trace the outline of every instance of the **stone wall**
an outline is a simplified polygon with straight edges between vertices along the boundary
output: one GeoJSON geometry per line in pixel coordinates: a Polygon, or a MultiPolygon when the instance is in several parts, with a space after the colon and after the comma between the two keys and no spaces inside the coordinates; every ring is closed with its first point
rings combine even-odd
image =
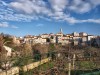
{"type": "Polygon", "coordinates": [[[4,71],[0,72],[0,75],[18,75],[19,73],[19,67],[13,67],[10,69],[6,71],[8,72],[4,71]]]}
{"type": "Polygon", "coordinates": [[[45,58],[47,59],[44,59],[40,61],[29,64],[22,67],[23,71],[26,72],[27,71],[35,68],[38,67],[38,66],[48,62],[49,60],[50,62],[50,58],[45,58]]]}
{"type": "Polygon", "coordinates": [[[0,72],[0,75],[19,75],[19,71],[20,69],[24,71],[25,73],[27,71],[35,68],[38,67],[38,66],[48,62],[52,59],[49,58],[45,58],[47,59],[44,59],[40,61],[29,64],[22,67],[23,68],[17,67],[13,67],[10,69],[6,71],[8,72],[4,71],[0,72]]]}

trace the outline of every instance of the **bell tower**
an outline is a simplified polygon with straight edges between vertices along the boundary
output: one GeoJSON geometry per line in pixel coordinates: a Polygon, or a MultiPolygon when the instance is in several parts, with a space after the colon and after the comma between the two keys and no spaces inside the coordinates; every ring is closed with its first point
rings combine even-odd
{"type": "Polygon", "coordinates": [[[62,28],[60,28],[60,33],[63,33],[62,28]]]}

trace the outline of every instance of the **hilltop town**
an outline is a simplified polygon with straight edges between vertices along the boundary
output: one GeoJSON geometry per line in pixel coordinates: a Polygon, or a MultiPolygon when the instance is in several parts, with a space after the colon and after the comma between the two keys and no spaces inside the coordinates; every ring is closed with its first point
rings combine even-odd
{"type": "Polygon", "coordinates": [[[27,35],[23,37],[14,37],[13,35],[13,42],[17,44],[27,43],[32,44],[37,44],[38,43],[43,44],[47,44],[51,43],[58,44],[67,45],[65,44],[69,45],[67,44],[78,45],[87,45],[94,44],[95,46],[99,46],[100,48],[100,36],[91,35],[87,33],[83,32],[79,32],[81,33],[74,32],[70,34],[63,34],[63,32],[61,28],[59,32],[55,34],[52,33],[48,34],[41,34],[37,36],[29,35],[27,35]]]}

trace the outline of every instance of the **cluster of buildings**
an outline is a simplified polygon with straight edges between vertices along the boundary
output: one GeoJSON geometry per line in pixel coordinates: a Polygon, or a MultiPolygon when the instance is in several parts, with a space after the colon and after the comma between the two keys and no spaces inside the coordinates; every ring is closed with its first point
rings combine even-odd
{"type": "Polygon", "coordinates": [[[92,43],[93,42],[95,42],[93,41],[95,38],[95,41],[100,47],[100,37],[99,36],[89,35],[88,34],[84,32],[79,32],[81,33],[74,32],[70,34],[63,34],[62,29],[59,30],[61,31],[55,34],[52,33],[48,34],[42,34],[38,36],[34,36],[30,35],[25,36],[22,38],[18,38],[14,37],[13,39],[15,43],[19,44],[22,43],[37,44],[37,43],[44,44],[54,43],[59,44],[65,45],[65,44],[80,45],[87,45],[88,43],[88,45],[92,43]]]}

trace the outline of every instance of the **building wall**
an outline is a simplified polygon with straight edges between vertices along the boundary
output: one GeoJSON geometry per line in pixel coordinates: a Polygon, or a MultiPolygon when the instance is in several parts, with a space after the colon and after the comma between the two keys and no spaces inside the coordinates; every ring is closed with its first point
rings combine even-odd
{"type": "Polygon", "coordinates": [[[82,43],[87,42],[88,38],[87,40],[87,37],[82,37],[82,43]]]}
{"type": "Polygon", "coordinates": [[[74,35],[72,36],[79,36],[79,33],[75,32],[71,33],[74,35]]]}
{"type": "Polygon", "coordinates": [[[37,38],[33,40],[34,43],[38,43],[42,44],[46,43],[46,39],[41,38],[37,38]]]}
{"type": "Polygon", "coordinates": [[[87,36],[88,34],[84,32],[82,32],[78,34],[80,35],[78,36],[87,36]]]}
{"type": "Polygon", "coordinates": [[[49,34],[42,34],[41,37],[44,38],[48,38],[49,36],[49,34]]]}
{"type": "Polygon", "coordinates": [[[88,35],[87,38],[88,40],[86,41],[91,41],[92,38],[94,38],[94,36],[88,35]]]}

